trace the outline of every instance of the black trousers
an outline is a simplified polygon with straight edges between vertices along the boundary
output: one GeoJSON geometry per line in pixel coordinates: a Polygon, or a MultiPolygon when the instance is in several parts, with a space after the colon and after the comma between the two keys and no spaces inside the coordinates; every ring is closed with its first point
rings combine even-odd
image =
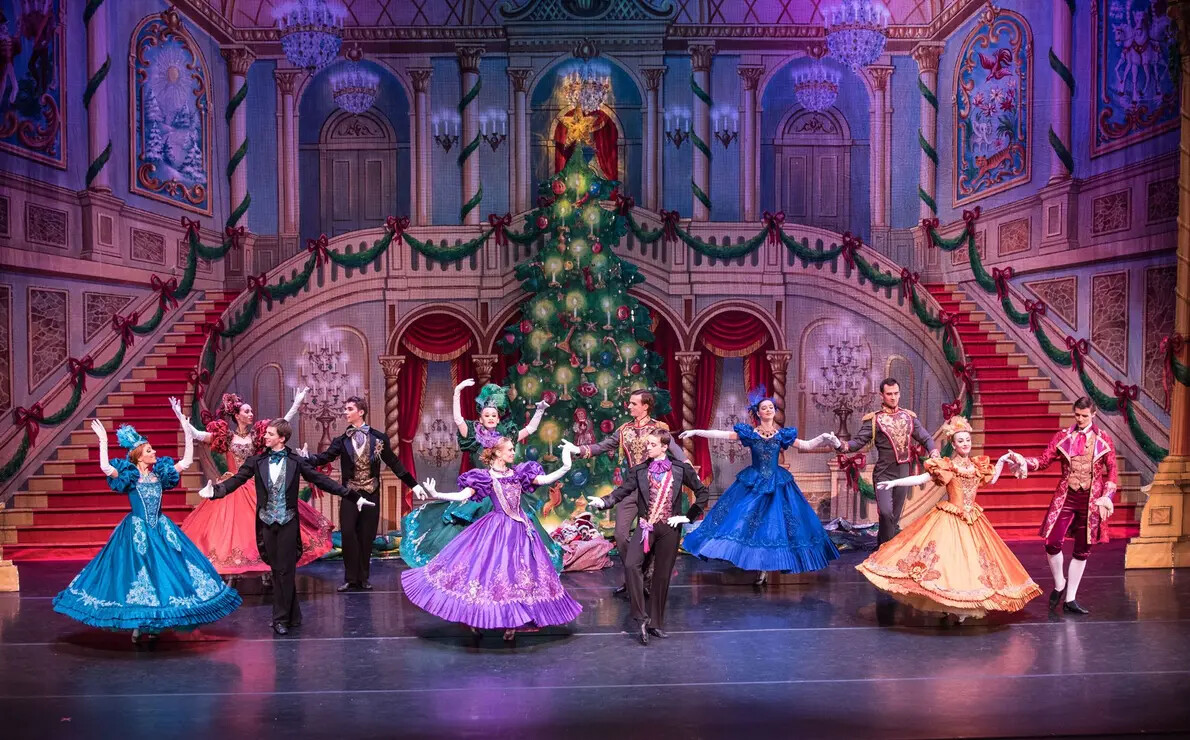
{"type": "MultiPolygon", "coordinates": [[[[908,493],[912,489],[905,487],[898,487],[891,490],[875,492],[879,517],[878,546],[890,540],[900,532],[899,522],[908,493]]],[[[897,464],[887,464],[879,460],[873,470],[873,484],[905,477],[911,475],[911,463],[897,464]]]]}
{"type": "Polygon", "coordinates": [[[648,622],[653,628],[663,629],[669,585],[680,542],[680,530],[671,527],[663,521],[656,524],[650,537],[650,551],[646,556],[639,534],[630,539],[624,557],[624,563],[632,617],[637,622],[648,622]],[[650,594],[647,604],[644,592],[646,585],[646,559],[654,565],[648,585],[650,594]]]}
{"type": "Polygon", "coordinates": [[[345,498],[340,503],[340,524],[342,540],[342,550],[345,573],[345,581],[359,586],[368,581],[370,577],[370,561],[373,542],[377,533],[380,517],[379,497],[378,492],[368,493],[357,491],[361,496],[377,505],[367,506],[360,512],[357,504],[345,498]]]}
{"type": "Polygon", "coordinates": [[[296,514],[290,521],[282,525],[273,524],[265,525],[262,533],[265,550],[271,569],[273,585],[273,607],[272,622],[294,627],[301,623],[301,613],[296,590],[296,567],[300,552],[300,529],[299,518],[296,514]]]}

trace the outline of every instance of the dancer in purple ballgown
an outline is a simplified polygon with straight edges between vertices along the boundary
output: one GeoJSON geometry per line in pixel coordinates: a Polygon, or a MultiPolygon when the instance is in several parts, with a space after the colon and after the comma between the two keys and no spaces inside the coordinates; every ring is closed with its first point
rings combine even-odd
{"type": "Polygon", "coordinates": [[[458,501],[492,499],[493,508],[453,538],[425,567],[411,569],[402,574],[402,585],[408,598],[419,607],[446,620],[468,624],[477,634],[479,629],[505,629],[504,640],[513,640],[517,629],[530,624],[541,626],[563,624],[574,620],[583,608],[565,592],[541,537],[520,507],[521,495],[559,480],[570,470],[574,445],[563,445],[563,466],[547,476],[538,462],[525,462],[514,466],[515,450],[513,442],[503,437],[494,446],[484,450],[480,460],[488,467],[466,471],[457,478],[462,490],[454,493],[438,492],[432,478],[422,485],[428,495],[441,500],[458,501]]]}

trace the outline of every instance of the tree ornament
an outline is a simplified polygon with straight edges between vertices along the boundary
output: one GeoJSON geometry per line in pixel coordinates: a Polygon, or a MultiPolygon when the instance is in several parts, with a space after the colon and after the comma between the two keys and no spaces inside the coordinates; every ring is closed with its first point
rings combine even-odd
{"type": "Polygon", "coordinates": [[[579,385],[578,390],[580,395],[586,398],[594,397],[599,392],[597,387],[593,382],[585,381],[579,385]]]}
{"type": "Polygon", "coordinates": [[[576,368],[581,365],[581,359],[575,354],[571,354],[569,361],[571,366],[576,368]]]}
{"type": "Polygon", "coordinates": [[[601,431],[605,434],[609,434],[614,430],[615,426],[614,422],[610,419],[604,419],[600,424],[601,431]]]}
{"type": "Polygon", "coordinates": [[[553,391],[545,391],[542,395],[542,400],[551,405],[555,404],[558,399],[557,394],[553,391]]]}
{"type": "Polygon", "coordinates": [[[630,372],[634,374],[638,374],[642,371],[642,366],[638,363],[634,363],[630,368],[630,372]]]}
{"type": "Polygon", "coordinates": [[[531,446],[526,449],[525,453],[527,460],[537,460],[540,455],[540,450],[535,446],[531,446]]]}
{"type": "Polygon", "coordinates": [[[529,371],[529,364],[523,363],[518,363],[516,367],[519,374],[522,375],[527,375],[529,371]]]}
{"type": "Polygon", "coordinates": [[[614,355],[609,351],[605,350],[599,354],[599,364],[603,367],[610,367],[614,361],[614,355]]]}
{"type": "Polygon", "coordinates": [[[514,344],[516,340],[516,336],[512,332],[504,334],[504,342],[508,344],[514,344]]]}
{"type": "Polygon", "coordinates": [[[560,195],[564,193],[566,189],[566,186],[564,182],[560,180],[554,180],[551,186],[552,192],[556,195],[560,195]]]}
{"type": "Polygon", "coordinates": [[[520,322],[519,328],[522,334],[526,334],[530,333],[533,329],[533,324],[529,320],[525,319],[520,322]]]}
{"type": "Polygon", "coordinates": [[[603,249],[601,242],[596,241],[592,243],[591,249],[592,253],[596,254],[600,254],[603,249]]]}
{"type": "Polygon", "coordinates": [[[539,215],[535,221],[536,225],[539,230],[543,230],[547,228],[549,224],[549,219],[544,215],[539,215]]]}
{"type": "Polygon", "coordinates": [[[617,318],[621,321],[624,321],[628,319],[630,314],[629,308],[625,305],[622,305],[617,308],[616,313],[617,318]]]}

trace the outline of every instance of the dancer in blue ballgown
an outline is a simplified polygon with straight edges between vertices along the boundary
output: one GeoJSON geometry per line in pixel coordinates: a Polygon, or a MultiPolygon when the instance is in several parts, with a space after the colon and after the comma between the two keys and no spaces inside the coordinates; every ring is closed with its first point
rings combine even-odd
{"type": "Polygon", "coordinates": [[[801,451],[834,446],[836,437],[830,433],[824,433],[808,441],[797,439],[797,429],[778,427],[775,422],[776,405],[761,386],[749,393],[749,409],[757,425],[736,424],[731,432],[716,430],[692,430],[681,433],[680,438],[701,437],[711,439],[737,440],[751,451],[751,463],[724,492],[698,527],[684,538],[683,547],[697,557],[727,560],[741,569],[759,571],[756,585],[767,583],[767,571],[806,572],[823,568],[840,555],[817,516],[802,495],[790,472],[780,465],[780,453],[791,446],[801,451]]]}
{"type": "Polygon", "coordinates": [[[99,439],[100,466],[112,491],[128,495],[132,510],[117,526],[104,547],[53,601],[54,610],[90,626],[113,630],[131,630],[134,643],[143,634],[152,636],[166,629],[185,630],[218,620],[234,611],[242,602],[239,594],[223,582],[211,563],[168,517],[161,514],[162,493],[180,483],[180,473],[190,466],[193,456],[193,438],[176,399],[169,399],[185,433],[185,451],[182,461],[157,456],[151,444],[130,425],[122,425],[116,433],[119,444],[129,451],[127,457],[108,461],[107,432],[98,418],[90,426],[99,439]]]}

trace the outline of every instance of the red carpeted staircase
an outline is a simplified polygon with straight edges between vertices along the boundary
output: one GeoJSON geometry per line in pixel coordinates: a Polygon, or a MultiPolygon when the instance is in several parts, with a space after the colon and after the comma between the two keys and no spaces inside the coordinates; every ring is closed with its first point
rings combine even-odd
{"type": "MultiPolygon", "coordinates": [[[[150,353],[94,410],[12,498],[0,513],[0,540],[4,545],[5,557],[17,561],[91,558],[106,542],[112,530],[130,510],[126,496],[111,492],[98,465],[98,447],[89,420],[97,416],[108,430],[110,456],[119,457],[125,452],[116,442],[115,429],[122,423],[131,423],[163,455],[180,458],[184,439],[167,400],[173,395],[185,403],[190,371],[197,367],[205,338],[200,329],[203,323],[216,321],[230,302],[231,295],[209,293],[190,310],[180,315],[150,353]]],[[[187,499],[202,485],[197,463],[183,475],[181,485],[163,494],[162,511],[179,524],[192,508],[187,499]]]]}
{"type": "MultiPolygon", "coordinates": [[[[1065,398],[1004,332],[955,286],[932,284],[925,286],[945,311],[960,315],[958,330],[969,363],[976,376],[976,403],[972,421],[976,451],[994,460],[1010,449],[1029,457],[1040,455],[1056,431],[1073,422],[1070,399],[1065,398]]],[[[1048,470],[1031,473],[1027,479],[1019,480],[1006,473],[995,486],[980,492],[978,501],[998,533],[1006,540],[1035,538],[1060,475],[1060,465],[1054,464],[1048,470]]],[[[1110,521],[1112,539],[1136,536],[1139,532],[1138,507],[1140,478],[1138,473],[1126,471],[1124,459],[1120,458],[1120,493],[1116,498],[1116,510],[1110,521]]]]}

